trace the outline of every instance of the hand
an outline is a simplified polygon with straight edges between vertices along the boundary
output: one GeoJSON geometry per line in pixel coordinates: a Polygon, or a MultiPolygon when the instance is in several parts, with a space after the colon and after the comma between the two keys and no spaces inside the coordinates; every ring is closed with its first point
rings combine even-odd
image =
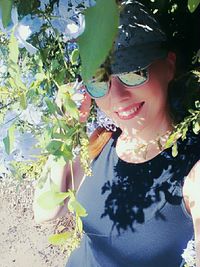
{"type": "MultiPolygon", "coordinates": [[[[76,102],[80,102],[80,106],[78,107],[79,111],[79,120],[81,123],[86,122],[90,112],[91,102],[91,97],[85,91],[84,87],[82,86],[81,88],[77,89],[77,91],[76,93],[72,95],[72,100],[74,100],[76,102]]],[[[62,101],[62,94],[67,91],[71,91],[71,90],[75,85],[75,83],[69,83],[59,91],[57,95],[56,100],[57,105],[61,108],[63,104],[62,101]]]]}
{"type": "Polygon", "coordinates": [[[79,119],[81,123],[86,122],[86,121],[88,117],[90,112],[91,102],[91,97],[85,92],[83,95],[83,96],[80,108],[79,109],[79,119]]]}

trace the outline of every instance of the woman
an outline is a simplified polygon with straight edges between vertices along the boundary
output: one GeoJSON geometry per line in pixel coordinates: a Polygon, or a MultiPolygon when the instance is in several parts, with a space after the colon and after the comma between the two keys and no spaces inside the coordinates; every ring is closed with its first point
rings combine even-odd
{"type": "MultiPolygon", "coordinates": [[[[146,11],[139,2],[128,1],[121,5],[123,6],[120,16],[119,34],[116,40],[113,54],[108,60],[110,64],[104,75],[103,79],[95,79],[86,85],[86,108],[92,96],[98,106],[117,126],[117,131],[112,133],[102,129],[97,129],[91,137],[90,152],[92,159],[92,177],[84,177],[78,161],[75,163],[77,196],[81,204],[86,208],[88,215],[83,220],[85,234],[82,239],[80,248],[73,252],[66,266],[71,267],[153,267],[157,266],[168,267],[181,267],[182,261],[181,255],[189,240],[195,235],[197,255],[200,259],[200,196],[197,192],[200,184],[199,137],[190,131],[184,141],[177,139],[178,155],[173,158],[171,148],[165,149],[165,143],[173,129],[174,123],[171,116],[168,98],[168,86],[175,74],[176,55],[172,52],[168,52],[164,44],[166,40],[165,36],[154,19],[146,11]]],[[[54,165],[52,177],[60,187],[61,191],[65,191],[71,187],[68,168],[58,169],[54,165]]],[[[66,208],[58,208],[50,213],[39,208],[35,202],[34,211],[37,222],[52,219],[66,212],[66,208]]],[[[41,192],[36,189],[35,200],[41,192]]],[[[196,265],[200,267],[199,258],[196,265]]]]}

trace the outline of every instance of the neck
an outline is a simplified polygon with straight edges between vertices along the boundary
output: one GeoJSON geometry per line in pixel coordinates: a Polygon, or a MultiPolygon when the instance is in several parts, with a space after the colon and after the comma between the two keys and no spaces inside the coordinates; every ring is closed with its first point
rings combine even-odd
{"type": "Polygon", "coordinates": [[[130,126],[129,128],[121,128],[122,132],[118,139],[117,143],[116,148],[117,153],[120,158],[128,162],[140,163],[153,158],[165,149],[165,145],[167,140],[173,129],[173,126],[171,118],[165,114],[160,114],[156,119],[144,127],[138,130],[134,129],[130,126]]]}
{"type": "Polygon", "coordinates": [[[116,150],[119,157],[124,160],[128,162],[133,162],[137,163],[145,161],[154,157],[158,154],[165,149],[165,145],[168,138],[170,134],[173,129],[171,121],[163,118],[163,120],[158,121],[155,123],[146,127],[139,131],[134,130],[128,131],[126,129],[122,129],[122,133],[118,139],[116,150]]]}
{"type": "Polygon", "coordinates": [[[142,129],[138,130],[132,129],[134,128],[129,129],[125,128],[126,129],[122,129],[122,133],[120,137],[120,139],[128,142],[132,142],[136,144],[149,144],[153,142],[154,142],[160,138],[162,139],[166,136],[168,137],[171,132],[173,129],[172,122],[170,118],[165,116],[162,117],[160,117],[160,119],[155,121],[149,125],[148,125],[142,129]]]}

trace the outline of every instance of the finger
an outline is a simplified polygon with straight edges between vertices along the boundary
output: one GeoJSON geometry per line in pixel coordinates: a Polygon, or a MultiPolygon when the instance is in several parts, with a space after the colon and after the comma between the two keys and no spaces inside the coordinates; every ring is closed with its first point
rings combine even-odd
{"type": "Polygon", "coordinates": [[[86,93],[84,93],[84,95],[83,99],[81,103],[81,105],[79,109],[79,119],[81,123],[86,122],[87,119],[90,113],[91,101],[91,97],[86,93]]]}

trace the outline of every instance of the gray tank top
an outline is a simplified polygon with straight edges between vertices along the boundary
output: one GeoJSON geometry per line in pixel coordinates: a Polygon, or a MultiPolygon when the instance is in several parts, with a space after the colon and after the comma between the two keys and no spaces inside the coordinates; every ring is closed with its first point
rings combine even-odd
{"type": "Polygon", "coordinates": [[[77,195],[79,201],[86,209],[88,213],[87,217],[83,218],[84,230],[85,233],[82,239],[80,247],[72,253],[67,263],[66,267],[170,267],[179,267],[183,264],[181,255],[187,244],[194,234],[192,220],[186,210],[183,202],[182,189],[184,179],[194,165],[200,158],[199,152],[200,148],[200,136],[194,134],[190,131],[186,139],[178,141],[178,155],[174,158],[171,153],[171,148],[165,150],[152,159],[142,163],[128,163],[122,160],[117,156],[115,147],[117,138],[121,133],[119,129],[112,137],[106,145],[100,155],[93,161],[92,166],[93,173],[92,177],[86,177],[77,195]]]}

